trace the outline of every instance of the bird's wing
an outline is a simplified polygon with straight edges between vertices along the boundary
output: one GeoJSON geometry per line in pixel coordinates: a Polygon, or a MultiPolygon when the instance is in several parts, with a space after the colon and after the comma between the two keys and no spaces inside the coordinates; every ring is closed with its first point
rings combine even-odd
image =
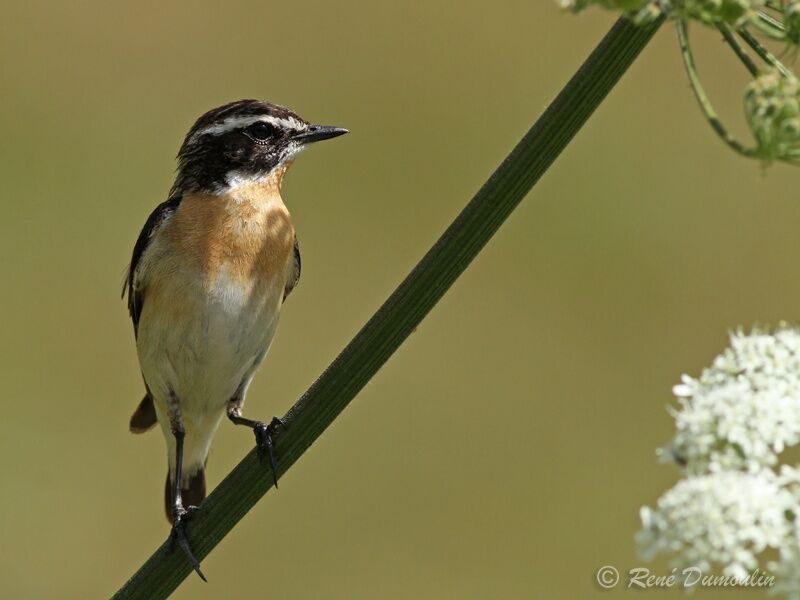
{"type": "Polygon", "coordinates": [[[144,302],[142,291],[138,286],[140,275],[137,271],[142,257],[157,233],[173,216],[181,201],[181,196],[174,196],[157,206],[148,218],[134,246],[132,257],[122,292],[123,296],[127,293],[128,297],[128,308],[133,323],[135,335],[138,335],[138,325],[144,302]]]}
{"type": "Polygon", "coordinates": [[[299,280],[301,272],[301,259],[298,240],[295,235],[293,251],[293,270],[289,277],[285,286],[283,299],[284,301],[296,286],[299,280]]]}

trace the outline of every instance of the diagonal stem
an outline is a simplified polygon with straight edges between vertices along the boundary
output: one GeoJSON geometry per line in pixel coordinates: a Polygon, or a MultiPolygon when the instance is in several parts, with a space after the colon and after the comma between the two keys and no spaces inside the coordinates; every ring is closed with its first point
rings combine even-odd
{"type": "Polygon", "coordinates": [[[793,77],[792,72],[751,34],[745,28],[740,28],[737,32],[742,39],[768,64],[779,71],[784,77],[793,77]]]}
{"type": "Polygon", "coordinates": [[[762,30],[766,27],[770,32],[772,38],[779,39],[784,39],[786,34],[786,29],[782,22],[770,15],[759,10],[756,15],[758,20],[760,21],[758,29],[762,30]]]}
{"type": "MultiPolygon", "coordinates": [[[[342,352],[290,410],[286,417],[287,427],[276,439],[275,450],[281,474],[289,469],[332,422],[388,359],[450,287],[572,139],[629,67],[663,22],[663,18],[639,28],[622,18],[617,22],[553,102],[419,263],[342,352]]],[[[204,558],[272,486],[272,471],[258,461],[255,451],[251,451],[203,503],[202,509],[189,524],[188,533],[198,558],[204,558]]],[[[182,555],[166,553],[166,545],[162,545],[117,593],[114,598],[164,599],[190,574],[191,568],[182,555]]]]}
{"type": "Polygon", "coordinates": [[[786,30],[783,24],[769,15],[759,10],[756,14],[756,19],[750,22],[751,25],[763,34],[775,40],[785,40],[786,36],[786,30]]]}
{"type": "Polygon", "coordinates": [[[727,24],[722,23],[716,26],[725,40],[740,60],[745,66],[753,77],[757,77],[759,74],[759,70],[757,65],[753,61],[735,37],[731,29],[727,24]]]}

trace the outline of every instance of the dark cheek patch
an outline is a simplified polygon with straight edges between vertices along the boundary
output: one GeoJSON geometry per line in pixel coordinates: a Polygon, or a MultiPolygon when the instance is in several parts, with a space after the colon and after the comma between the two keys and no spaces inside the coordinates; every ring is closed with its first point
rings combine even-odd
{"type": "Polygon", "coordinates": [[[260,144],[250,139],[239,130],[220,136],[206,136],[201,140],[197,149],[190,154],[186,155],[181,166],[181,174],[176,184],[178,188],[212,192],[227,185],[228,174],[234,171],[243,176],[266,174],[278,164],[280,156],[280,149],[287,141],[282,139],[260,144]]]}
{"type": "Polygon", "coordinates": [[[224,160],[232,167],[235,168],[245,163],[248,155],[248,149],[242,143],[234,142],[227,145],[226,149],[223,155],[224,160]]]}
{"type": "Polygon", "coordinates": [[[237,171],[246,175],[250,174],[255,175],[269,171],[277,164],[275,146],[271,143],[261,144],[252,140],[239,132],[232,132],[226,141],[223,164],[226,173],[230,171],[237,171]]]}

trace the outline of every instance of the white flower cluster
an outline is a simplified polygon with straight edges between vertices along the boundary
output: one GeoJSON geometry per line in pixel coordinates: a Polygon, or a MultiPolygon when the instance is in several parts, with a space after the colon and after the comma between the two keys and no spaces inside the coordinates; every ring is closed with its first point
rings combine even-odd
{"type": "Polygon", "coordinates": [[[670,410],[676,422],[676,435],[668,447],[660,451],[662,458],[671,459],[681,467],[685,477],[661,497],[655,509],[643,508],[641,514],[643,527],[636,537],[641,553],[648,560],[659,554],[672,554],[678,567],[695,566],[705,571],[717,566],[726,575],[743,578],[755,568],[764,569],[759,560],[763,552],[770,549],[779,557],[765,565],[775,577],[774,589],[789,597],[800,599],[800,470],[785,465],[778,467],[779,454],[789,447],[800,443],[800,330],[784,326],[773,333],[758,331],[746,335],[740,331],[731,335],[730,345],[697,380],[686,375],[673,390],[680,408],[670,410]]]}
{"type": "Polygon", "coordinates": [[[660,553],[681,552],[681,566],[696,566],[706,573],[714,564],[723,566],[724,574],[744,579],[758,564],[756,556],[768,548],[779,548],[794,528],[785,515],[797,505],[797,498],[786,489],[781,487],[775,475],[770,470],[755,474],[733,471],[724,471],[703,476],[693,476],[682,480],[660,498],[656,511],[645,507],[641,511],[643,529],[637,534],[642,556],[648,560],[660,553]]]}
{"type": "Polygon", "coordinates": [[[742,469],[752,473],[776,464],[778,455],[787,447],[800,442],[800,334],[796,329],[783,328],[772,334],[757,332],[748,335],[738,332],[731,336],[730,347],[715,359],[711,367],[703,371],[699,379],[683,376],[682,383],[672,388],[681,408],[671,411],[676,422],[677,433],[670,447],[662,452],[684,466],[689,475],[724,469],[742,469]]]}

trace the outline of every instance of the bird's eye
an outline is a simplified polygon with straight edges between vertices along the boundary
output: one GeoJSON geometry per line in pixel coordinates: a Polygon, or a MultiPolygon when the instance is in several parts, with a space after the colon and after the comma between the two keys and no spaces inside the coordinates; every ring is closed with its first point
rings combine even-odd
{"type": "Polygon", "coordinates": [[[275,128],[265,122],[259,121],[249,126],[246,131],[249,136],[259,141],[264,141],[275,134],[275,128]]]}

